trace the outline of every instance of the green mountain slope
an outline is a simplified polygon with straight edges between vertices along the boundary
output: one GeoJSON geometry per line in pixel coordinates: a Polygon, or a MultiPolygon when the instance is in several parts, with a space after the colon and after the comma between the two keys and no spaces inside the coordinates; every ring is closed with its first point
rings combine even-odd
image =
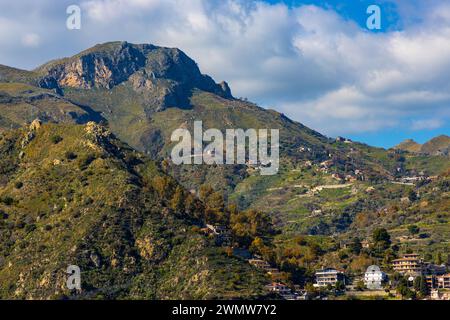
{"type": "Polygon", "coordinates": [[[61,123],[85,123],[89,121],[94,121],[98,122],[102,120],[101,116],[90,108],[76,105],[59,95],[50,90],[23,83],[15,82],[0,82],[0,131],[8,129],[21,127],[37,118],[47,121],[61,123]]]}
{"type": "Polygon", "coordinates": [[[178,189],[176,183],[160,171],[154,163],[119,141],[105,128],[91,122],[86,125],[52,124],[41,125],[34,121],[30,128],[7,131],[0,136],[0,298],[27,299],[71,298],[148,299],[253,298],[263,294],[264,277],[243,261],[230,257],[198,231],[203,213],[202,204],[187,193],[183,193],[183,205],[174,207],[172,198],[178,189]],[[70,265],[77,265],[81,268],[82,292],[70,292],[64,284],[67,278],[66,269],[70,265]]]}
{"type": "MultiPolygon", "coordinates": [[[[341,238],[368,237],[375,227],[385,227],[395,235],[402,236],[408,224],[421,223],[431,236],[413,247],[418,250],[428,249],[442,253],[447,244],[449,223],[446,214],[449,210],[448,193],[445,188],[450,160],[445,154],[446,138],[442,137],[422,146],[409,140],[394,150],[386,150],[343,139],[331,139],[294,121],[275,111],[261,108],[247,101],[233,98],[227,83],[216,84],[210,77],[202,75],[197,65],[180,50],[119,42],[114,42],[95,46],[72,57],[52,61],[30,72],[0,66],[0,105],[1,111],[0,128],[7,129],[33,119],[22,106],[28,103],[33,110],[39,109],[39,117],[51,122],[70,122],[83,123],[90,120],[103,123],[121,140],[158,162],[162,160],[164,172],[173,177],[188,190],[198,193],[202,186],[208,185],[223,193],[226,200],[242,209],[257,209],[271,214],[280,235],[276,237],[276,247],[283,251],[298,236],[308,236],[311,243],[318,243],[326,253],[319,255],[306,254],[310,259],[304,263],[304,253],[291,258],[301,265],[319,266],[326,261],[336,261],[337,243],[341,238]],[[280,173],[273,176],[261,176],[255,168],[244,166],[173,166],[168,158],[173,145],[170,141],[171,132],[179,127],[191,129],[195,120],[203,120],[204,129],[268,128],[280,130],[280,173]],[[47,93],[39,106],[27,101],[30,92],[47,93]],[[414,191],[418,197],[409,203],[405,200],[414,191]]],[[[144,205],[138,201],[137,207],[144,205]]]]}

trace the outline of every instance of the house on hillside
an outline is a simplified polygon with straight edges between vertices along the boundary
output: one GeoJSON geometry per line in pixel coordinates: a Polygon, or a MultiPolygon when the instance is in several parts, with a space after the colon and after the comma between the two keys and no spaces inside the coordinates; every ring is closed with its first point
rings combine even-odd
{"type": "Polygon", "coordinates": [[[270,270],[271,268],[270,264],[266,261],[261,259],[249,259],[248,261],[249,263],[257,268],[262,269],[266,271],[266,270],[270,270]]]}
{"type": "Polygon", "coordinates": [[[266,286],[266,290],[267,290],[270,292],[277,293],[281,295],[291,295],[292,293],[291,289],[286,285],[282,283],[276,282],[274,282],[266,286]]]}
{"type": "Polygon", "coordinates": [[[316,277],[316,284],[313,285],[316,287],[327,287],[328,285],[335,286],[338,281],[342,281],[345,285],[345,276],[343,272],[335,269],[333,268],[323,268],[321,269],[316,271],[315,275],[316,277]]]}
{"type": "Polygon", "coordinates": [[[365,273],[364,278],[364,283],[367,288],[371,290],[379,290],[383,288],[383,283],[387,281],[387,276],[378,266],[374,265],[368,267],[365,273]]]}
{"type": "Polygon", "coordinates": [[[371,244],[372,243],[368,240],[362,240],[361,243],[362,248],[369,249],[371,244]]]}
{"type": "Polygon", "coordinates": [[[405,254],[402,258],[393,260],[392,262],[392,266],[395,271],[401,274],[406,275],[413,277],[419,276],[423,273],[424,269],[424,265],[423,261],[418,254],[405,254]]]}
{"type": "Polygon", "coordinates": [[[450,274],[446,274],[442,275],[437,275],[439,276],[434,275],[430,275],[426,277],[427,284],[429,288],[434,289],[446,289],[450,290],[450,274]]]}

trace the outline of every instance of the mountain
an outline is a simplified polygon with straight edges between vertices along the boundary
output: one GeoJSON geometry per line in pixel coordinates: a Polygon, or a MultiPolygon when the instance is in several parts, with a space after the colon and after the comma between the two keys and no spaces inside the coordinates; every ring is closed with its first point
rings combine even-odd
{"type": "Polygon", "coordinates": [[[301,284],[311,280],[314,269],[328,264],[355,274],[374,262],[388,267],[390,259],[410,250],[436,256],[446,254],[450,227],[449,173],[450,158],[445,155],[445,136],[422,146],[410,140],[397,147],[411,152],[377,148],[343,138],[331,139],[273,110],[267,110],[243,99],[236,99],[225,82],[217,83],[210,77],[202,74],[195,62],[178,49],[157,47],[153,45],[113,42],[95,46],[72,57],[52,61],[30,72],[0,65],[0,129],[5,137],[1,162],[3,209],[8,217],[2,232],[5,256],[0,275],[4,296],[46,297],[57,293],[50,290],[41,290],[36,279],[26,273],[28,263],[36,270],[45,271],[38,257],[64,262],[49,269],[53,272],[71,261],[70,244],[49,243],[45,228],[56,228],[58,232],[81,244],[74,253],[87,270],[88,297],[100,288],[121,286],[131,281],[128,291],[107,293],[107,297],[191,298],[260,296],[263,280],[239,258],[210,243],[195,231],[206,222],[226,225],[232,232],[236,244],[259,254],[288,274],[294,283],[301,284]],[[253,165],[177,166],[172,164],[168,156],[174,144],[170,140],[172,132],[180,127],[192,130],[195,119],[203,121],[203,129],[280,129],[280,166],[278,175],[262,176],[253,165]],[[385,228],[392,236],[392,248],[385,252],[369,249],[355,254],[340,246],[350,239],[370,239],[377,228],[385,228]],[[105,141],[106,156],[91,156],[85,142],[86,128],[109,132],[105,141]],[[174,194],[176,189],[204,209],[193,215],[190,208],[173,210],[174,194]],[[119,273],[110,262],[97,266],[95,261],[112,261],[117,253],[124,268],[131,271],[114,283],[111,276],[119,273]],[[161,243],[162,249],[151,269],[143,259],[152,250],[139,248],[148,244],[161,243]],[[25,129],[36,118],[41,118],[43,131],[36,138],[25,129]],[[276,232],[254,232],[257,227],[265,223],[268,214],[276,232]],[[416,238],[409,235],[408,226],[417,225],[422,231],[416,238]],[[199,291],[193,287],[201,273],[212,277],[198,285],[199,291]],[[28,281],[18,292],[15,283],[22,277],[28,281]],[[21,151],[23,136],[34,137],[21,151]],[[16,273],[6,267],[11,263],[20,265],[16,273]],[[41,212],[52,219],[40,218],[29,212],[41,212]],[[234,272],[224,271],[230,263],[234,272]],[[37,147],[31,147],[39,141],[47,141],[37,147]],[[112,227],[101,215],[114,222],[112,227]],[[141,223],[148,224],[151,231],[142,227],[141,223]],[[172,186],[164,192],[168,180],[172,186]],[[133,267],[124,261],[135,261],[133,267]],[[165,275],[158,281],[158,272],[165,275]],[[37,247],[42,242],[46,249],[37,247]]]}
{"type": "Polygon", "coordinates": [[[408,139],[393,148],[393,149],[411,152],[412,153],[424,154],[429,155],[449,155],[450,147],[450,137],[446,135],[441,135],[430,140],[422,145],[410,139],[408,139]]]}
{"type": "Polygon", "coordinates": [[[43,124],[35,120],[31,126],[6,132],[0,136],[0,299],[106,298],[111,299],[170,299],[255,298],[263,294],[264,277],[247,263],[227,255],[200,231],[203,208],[201,203],[179,187],[175,181],[160,171],[155,163],[118,140],[107,128],[90,122],[85,125],[63,124],[43,124]],[[71,264],[81,268],[82,292],[71,292],[66,287],[66,269],[71,264]],[[176,194],[183,200],[182,206],[174,205],[176,194]]]}
{"type": "MultiPolygon", "coordinates": [[[[217,84],[208,76],[201,74],[195,62],[178,49],[163,48],[150,45],[136,45],[123,42],[114,42],[95,46],[72,57],[50,62],[30,72],[4,67],[0,69],[0,94],[5,100],[0,107],[15,114],[5,118],[3,128],[9,128],[11,123],[21,125],[33,120],[37,116],[49,121],[60,122],[60,114],[69,115],[72,122],[83,123],[90,120],[107,123],[116,135],[131,146],[156,158],[167,158],[173,145],[170,141],[172,131],[181,126],[191,128],[195,119],[202,119],[205,128],[218,128],[223,130],[227,128],[281,128],[281,140],[290,154],[298,147],[307,147],[320,159],[325,159],[327,155],[326,144],[329,140],[318,133],[290,120],[283,115],[274,111],[262,109],[251,103],[233,98],[229,86],[224,82],[217,84]],[[38,112],[37,102],[47,106],[47,100],[38,100],[31,106],[36,111],[33,117],[10,108],[13,104],[10,96],[23,100],[26,90],[20,86],[31,86],[34,91],[51,93],[58,104],[69,103],[76,110],[85,112],[79,117],[75,111],[58,108],[59,114],[55,114],[48,110],[38,112]],[[8,89],[11,85],[21,88],[12,92],[8,89]]],[[[239,167],[219,168],[216,173],[201,166],[186,174],[180,173],[178,168],[173,168],[177,177],[187,188],[207,182],[220,186],[229,185],[222,182],[227,179],[233,185],[245,175],[245,168],[239,167]]]]}
{"type": "Polygon", "coordinates": [[[446,135],[443,135],[436,137],[427,142],[422,146],[421,151],[423,153],[433,155],[438,154],[449,155],[450,153],[450,137],[446,135]]]}
{"type": "Polygon", "coordinates": [[[394,147],[393,149],[411,152],[414,153],[418,153],[421,151],[422,145],[411,139],[407,139],[394,147]]]}

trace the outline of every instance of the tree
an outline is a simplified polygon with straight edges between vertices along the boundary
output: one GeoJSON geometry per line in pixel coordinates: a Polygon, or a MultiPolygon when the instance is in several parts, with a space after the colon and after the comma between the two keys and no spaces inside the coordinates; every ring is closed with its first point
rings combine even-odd
{"type": "Polygon", "coordinates": [[[361,280],[357,282],[355,289],[358,291],[364,291],[366,287],[364,282],[361,280]]]}
{"type": "Polygon", "coordinates": [[[414,292],[408,288],[408,281],[403,277],[401,277],[398,282],[397,285],[397,291],[402,297],[403,298],[410,299],[414,299],[415,297],[415,292],[414,292]]]}
{"type": "Polygon", "coordinates": [[[258,237],[256,237],[251,244],[249,250],[254,253],[261,253],[265,245],[262,239],[258,237]]]}
{"type": "Polygon", "coordinates": [[[165,176],[157,176],[153,179],[152,184],[154,189],[158,194],[161,198],[168,198],[173,192],[173,183],[170,178],[169,178],[165,176]]]}
{"type": "Polygon", "coordinates": [[[360,254],[362,247],[360,240],[358,238],[354,238],[349,245],[349,248],[352,253],[356,254],[360,254]]]}
{"type": "Polygon", "coordinates": [[[386,267],[387,266],[391,265],[392,259],[393,261],[396,257],[396,255],[393,249],[389,248],[391,249],[388,249],[384,252],[383,263],[386,267]]]}
{"type": "Polygon", "coordinates": [[[177,186],[174,194],[171,200],[171,208],[177,213],[182,213],[184,210],[184,203],[185,197],[183,189],[179,186],[177,186]]]}
{"type": "Polygon", "coordinates": [[[273,234],[273,230],[271,222],[268,216],[259,211],[253,210],[248,210],[240,212],[233,210],[230,214],[230,225],[233,232],[235,236],[237,241],[244,245],[250,245],[255,237],[262,237],[267,236],[273,234]]]}
{"type": "Polygon", "coordinates": [[[63,140],[63,138],[62,137],[58,135],[55,135],[50,138],[50,139],[53,144],[57,144],[63,140]]]}
{"type": "Polygon", "coordinates": [[[384,249],[385,249],[389,248],[391,243],[390,236],[386,229],[382,228],[377,228],[379,229],[375,229],[373,233],[373,240],[375,243],[377,248],[378,247],[384,249]]]}
{"type": "Polygon", "coordinates": [[[206,203],[207,199],[214,191],[212,187],[208,185],[201,185],[199,189],[199,199],[204,202],[206,203]]]}
{"type": "Polygon", "coordinates": [[[217,223],[225,225],[229,223],[229,211],[225,207],[225,201],[222,192],[215,192],[211,186],[207,185],[202,185],[199,189],[199,197],[201,201],[205,204],[205,218],[208,223],[216,224],[217,223]]]}
{"type": "Polygon", "coordinates": [[[408,230],[411,235],[415,235],[419,233],[420,232],[420,228],[418,226],[414,225],[410,225],[409,227],[408,225],[408,230]]]}
{"type": "Polygon", "coordinates": [[[435,258],[436,264],[441,265],[443,262],[442,256],[440,252],[438,252],[436,256],[436,260],[435,258]]]}
{"type": "Polygon", "coordinates": [[[410,192],[408,194],[408,199],[412,202],[416,201],[418,198],[416,192],[414,190],[410,190],[410,192]]]}
{"type": "Polygon", "coordinates": [[[335,285],[335,287],[337,291],[341,291],[345,290],[345,283],[342,281],[338,280],[335,285]]]}
{"type": "Polygon", "coordinates": [[[426,281],[426,278],[422,276],[415,277],[413,285],[415,290],[419,295],[422,298],[426,297],[429,293],[428,288],[426,281]]]}
{"type": "Polygon", "coordinates": [[[305,284],[305,289],[308,294],[312,296],[316,296],[317,294],[317,290],[313,283],[308,282],[308,283],[305,284]]]}

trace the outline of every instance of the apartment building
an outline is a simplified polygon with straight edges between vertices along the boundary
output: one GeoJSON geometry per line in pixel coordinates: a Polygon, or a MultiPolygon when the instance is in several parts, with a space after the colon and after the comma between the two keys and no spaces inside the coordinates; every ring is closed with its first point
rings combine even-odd
{"type": "Polygon", "coordinates": [[[313,285],[316,287],[326,287],[329,285],[334,286],[336,285],[337,281],[341,281],[345,283],[345,276],[343,272],[332,268],[322,268],[324,269],[317,270],[315,274],[316,278],[316,284],[313,285]]]}
{"type": "Polygon", "coordinates": [[[393,260],[392,265],[394,271],[398,272],[404,275],[415,276],[419,276],[423,273],[424,269],[424,265],[423,261],[418,254],[405,254],[402,258],[393,260]]]}

